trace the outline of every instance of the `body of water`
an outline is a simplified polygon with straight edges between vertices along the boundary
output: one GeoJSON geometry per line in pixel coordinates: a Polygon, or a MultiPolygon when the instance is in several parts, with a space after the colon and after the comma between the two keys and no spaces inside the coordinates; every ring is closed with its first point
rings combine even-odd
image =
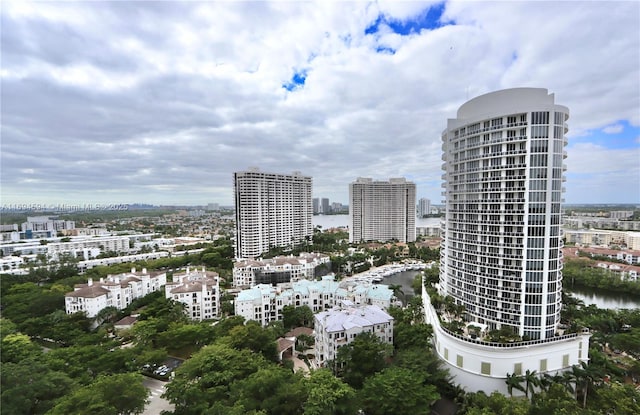
{"type": "MultiPolygon", "coordinates": [[[[570,289],[565,289],[568,293],[584,302],[587,305],[593,304],[602,309],[631,309],[640,308],[640,298],[630,295],[622,293],[609,293],[583,287],[577,288],[574,287],[570,289]]],[[[388,285],[401,285],[407,299],[415,295],[412,287],[412,283],[416,275],[420,274],[422,271],[404,271],[385,278],[382,283],[388,285]]]]}
{"type": "Polygon", "coordinates": [[[382,284],[389,285],[400,285],[405,295],[405,304],[406,300],[415,295],[412,286],[413,281],[416,275],[421,274],[423,271],[403,271],[384,278],[382,284]]]}
{"type": "Polygon", "coordinates": [[[623,293],[611,293],[589,288],[581,287],[565,287],[564,290],[583,302],[587,305],[593,304],[602,309],[629,309],[640,308],[640,298],[623,293]]]}
{"type": "MultiPolygon", "coordinates": [[[[320,226],[324,229],[327,229],[335,227],[349,227],[349,215],[314,215],[312,218],[313,227],[320,226]]],[[[416,226],[419,227],[433,226],[437,226],[441,223],[441,218],[416,218],[416,226]]]]}

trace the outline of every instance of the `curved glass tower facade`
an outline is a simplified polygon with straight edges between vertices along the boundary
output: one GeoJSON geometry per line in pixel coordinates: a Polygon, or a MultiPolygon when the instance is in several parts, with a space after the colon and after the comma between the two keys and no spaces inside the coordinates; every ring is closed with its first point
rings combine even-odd
{"type": "Polygon", "coordinates": [[[452,296],[456,303],[465,305],[468,319],[488,326],[489,330],[509,327],[526,339],[547,339],[554,336],[560,319],[562,280],[562,254],[561,207],[565,166],[563,162],[569,111],[567,107],[555,104],[553,95],[545,89],[531,88],[516,88],[494,92],[474,98],[461,106],[455,119],[450,119],[442,136],[443,146],[444,193],[446,206],[440,268],[440,294],[452,296]]]}

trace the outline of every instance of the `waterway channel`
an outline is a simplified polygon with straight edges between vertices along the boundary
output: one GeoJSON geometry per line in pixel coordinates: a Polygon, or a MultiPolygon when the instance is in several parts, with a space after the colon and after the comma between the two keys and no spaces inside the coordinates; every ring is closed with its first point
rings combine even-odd
{"type": "MultiPolygon", "coordinates": [[[[626,309],[640,308],[640,299],[639,297],[623,293],[608,293],[601,290],[597,290],[581,287],[566,288],[566,291],[575,297],[581,300],[587,305],[594,304],[599,308],[608,309],[626,309]]],[[[403,271],[384,278],[382,283],[389,285],[400,285],[407,299],[415,295],[412,286],[415,276],[421,273],[421,271],[403,271]]]]}

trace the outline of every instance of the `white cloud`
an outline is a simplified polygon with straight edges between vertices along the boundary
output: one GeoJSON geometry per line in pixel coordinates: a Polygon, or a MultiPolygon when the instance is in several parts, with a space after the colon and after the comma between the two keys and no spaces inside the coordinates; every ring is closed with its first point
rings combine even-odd
{"type": "Polygon", "coordinates": [[[602,129],[603,132],[607,134],[617,134],[623,131],[625,127],[621,124],[613,124],[615,125],[610,125],[603,128],[602,129]]]}
{"type": "MultiPolygon", "coordinates": [[[[447,2],[445,18],[458,24],[402,37],[387,28],[370,37],[363,32],[382,14],[405,21],[424,12],[430,2],[379,2],[139,2],[3,4],[2,52],[2,200],[19,202],[31,198],[54,198],[63,193],[82,202],[102,197],[104,202],[197,203],[214,202],[231,203],[231,172],[257,165],[266,171],[301,171],[314,177],[314,194],[347,203],[348,183],[359,176],[376,177],[407,176],[418,182],[418,195],[440,202],[440,136],[446,122],[467,99],[496,89],[520,86],[545,87],[555,94],[557,103],[570,107],[569,133],[583,144],[569,148],[569,173],[600,175],[590,182],[608,186],[614,174],[632,181],[638,164],[633,151],[596,147],[587,131],[613,132],[626,121],[633,126],[640,126],[640,76],[639,4],[634,2],[510,2],[447,2]],[[305,85],[290,93],[281,87],[302,71],[306,72],[305,85]],[[378,46],[395,48],[395,54],[375,53],[378,46]],[[25,168],[37,183],[22,183],[25,168]]],[[[598,193],[568,182],[568,202],[598,193]]]]}

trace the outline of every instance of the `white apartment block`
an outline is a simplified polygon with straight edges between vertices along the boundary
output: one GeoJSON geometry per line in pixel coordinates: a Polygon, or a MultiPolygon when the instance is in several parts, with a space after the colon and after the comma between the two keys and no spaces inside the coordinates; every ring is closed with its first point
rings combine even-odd
{"type": "Polygon", "coordinates": [[[67,314],[72,314],[78,312],[84,312],[88,318],[93,318],[104,308],[112,306],[119,310],[126,308],[133,300],[159,290],[166,284],[166,273],[153,272],[149,273],[143,268],[141,272],[136,272],[136,268],[132,268],[131,272],[101,278],[99,282],[95,282],[90,278],[86,284],[78,284],[74,287],[74,291],[65,294],[65,306],[67,314]]]}
{"type": "Polygon", "coordinates": [[[580,230],[566,229],[564,232],[567,243],[574,243],[578,245],[593,245],[602,246],[621,245],[626,247],[631,250],[640,250],[640,232],[628,231],[604,230],[598,229],[580,230]]]}
{"type": "Polygon", "coordinates": [[[394,319],[379,307],[374,305],[356,306],[346,300],[341,307],[319,313],[314,316],[315,347],[315,362],[318,367],[325,365],[328,361],[336,360],[338,348],[351,343],[357,335],[368,332],[374,334],[384,343],[393,344],[393,329],[394,319]]]}
{"type": "Polygon", "coordinates": [[[623,261],[631,265],[636,264],[640,264],[640,251],[606,249],[600,248],[594,248],[583,247],[579,248],[575,248],[576,254],[579,252],[588,254],[593,257],[601,256],[616,260],[623,261]]]}
{"type": "Polygon", "coordinates": [[[564,227],[576,229],[588,228],[603,229],[603,228],[610,229],[614,229],[632,231],[640,231],[640,221],[623,220],[609,217],[594,217],[581,215],[583,216],[572,216],[564,218],[564,227]]]}
{"type": "Polygon", "coordinates": [[[609,273],[609,275],[614,275],[624,281],[634,281],[634,282],[638,280],[638,275],[640,272],[640,266],[625,265],[616,263],[601,262],[597,264],[597,267],[607,270],[609,273]]]}
{"type": "Polygon", "coordinates": [[[361,284],[348,286],[335,281],[333,275],[326,275],[319,281],[302,280],[289,284],[280,284],[276,287],[266,284],[259,284],[249,289],[244,290],[239,293],[235,301],[235,314],[243,316],[247,320],[255,320],[266,326],[269,322],[282,320],[282,309],[286,306],[300,307],[306,305],[315,313],[331,309],[344,300],[348,300],[355,304],[374,304],[385,309],[394,303],[395,298],[392,290],[386,285],[361,284]]]}
{"type": "Polygon", "coordinates": [[[22,257],[12,256],[5,256],[0,258],[0,272],[10,271],[19,269],[24,263],[24,259],[22,257]]]}
{"type": "Polygon", "coordinates": [[[359,178],[349,185],[350,206],[349,211],[350,220],[349,243],[355,243],[369,241],[384,241],[397,240],[401,242],[414,242],[416,238],[415,220],[416,216],[415,208],[416,204],[416,187],[414,183],[408,181],[404,178],[392,178],[387,181],[375,181],[370,178],[359,178]]]}
{"type": "Polygon", "coordinates": [[[567,139],[569,108],[554,103],[554,96],[545,89],[515,88],[482,95],[467,102],[458,109],[457,118],[449,120],[442,136],[443,147],[444,191],[446,209],[441,250],[439,294],[452,297],[457,305],[464,305],[466,320],[486,325],[490,329],[509,328],[530,342],[518,342],[509,348],[470,340],[441,328],[432,306],[425,306],[426,321],[434,326],[434,338],[437,352],[460,384],[472,391],[483,390],[489,393],[494,389],[506,392],[505,379],[507,374],[530,370],[555,373],[588,359],[589,333],[559,337],[562,283],[562,249],[561,211],[567,139]]]}
{"type": "Polygon", "coordinates": [[[281,256],[270,259],[240,259],[234,263],[233,276],[233,285],[236,287],[245,287],[263,283],[275,283],[294,282],[303,279],[314,279],[316,276],[316,270],[320,265],[325,265],[325,270],[323,275],[330,271],[330,256],[318,253],[300,253],[299,257],[289,256],[281,256]]]}
{"type": "Polygon", "coordinates": [[[95,249],[99,249],[99,252],[110,252],[125,253],[129,252],[129,236],[103,236],[101,237],[95,237],[85,238],[68,242],[51,242],[47,244],[47,253],[51,258],[55,260],[62,254],[70,254],[74,256],[81,256],[85,259],[92,259],[86,255],[96,255],[95,249]]]}
{"type": "MultiPolygon", "coordinates": [[[[125,253],[129,252],[129,236],[97,236],[93,237],[75,237],[69,242],[49,241],[44,245],[38,240],[30,240],[29,242],[15,243],[7,243],[0,245],[0,249],[4,255],[10,255],[19,252],[22,254],[46,254],[50,259],[57,260],[61,254],[70,254],[74,256],[85,255],[89,252],[93,253],[97,251],[86,251],[93,249],[98,249],[102,252],[107,252],[111,251],[121,253],[125,253]]],[[[84,259],[90,259],[85,256],[84,259]]]]}
{"type": "Polygon", "coordinates": [[[236,215],[235,254],[237,258],[255,258],[275,247],[285,248],[299,245],[310,239],[313,235],[312,216],[313,212],[312,199],[312,178],[296,172],[290,175],[261,172],[257,170],[238,172],[234,173],[235,215],[236,215]]]}
{"type": "Polygon", "coordinates": [[[27,217],[27,222],[22,223],[22,231],[49,231],[53,232],[52,236],[56,236],[56,232],[75,228],[75,221],[69,221],[61,220],[56,216],[39,216],[35,217],[27,217]]]}
{"type": "Polygon", "coordinates": [[[157,252],[154,252],[138,254],[126,255],[104,258],[91,259],[78,262],[77,266],[80,273],[82,273],[89,269],[99,266],[106,266],[115,264],[153,260],[169,257],[169,253],[165,251],[161,251],[157,252]]]}
{"type": "Polygon", "coordinates": [[[428,215],[431,213],[431,202],[429,199],[425,198],[421,198],[418,202],[418,215],[421,217],[428,215]]]}
{"type": "Polygon", "coordinates": [[[219,317],[220,313],[220,303],[221,295],[219,283],[219,275],[215,272],[207,272],[204,267],[200,271],[187,268],[186,272],[179,274],[174,274],[173,278],[173,282],[167,282],[165,286],[165,297],[184,304],[185,308],[185,314],[193,320],[201,321],[219,317]]]}

